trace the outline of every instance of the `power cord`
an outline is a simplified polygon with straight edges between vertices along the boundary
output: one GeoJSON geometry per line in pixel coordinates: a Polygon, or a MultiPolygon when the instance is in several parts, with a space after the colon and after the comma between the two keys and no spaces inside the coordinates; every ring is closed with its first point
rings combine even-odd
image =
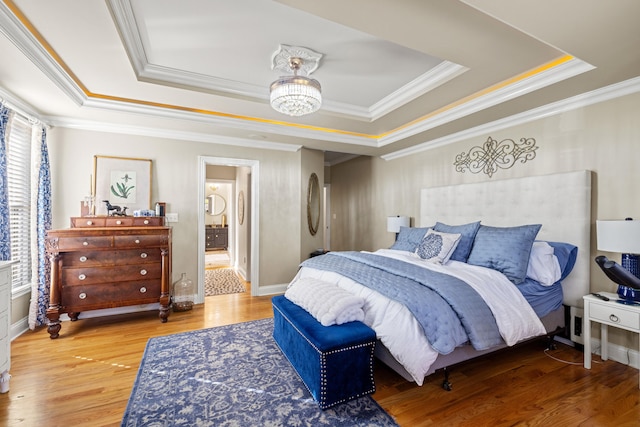
{"type": "MultiPolygon", "coordinates": [[[[583,365],[583,362],[574,362],[561,359],[554,356],[549,353],[550,348],[548,348],[544,350],[544,354],[548,357],[559,362],[564,363],[570,365],[583,365]]],[[[592,363],[599,364],[603,363],[602,361],[592,360],[592,363]]],[[[600,350],[600,346],[596,349],[596,353],[600,350]]]]}

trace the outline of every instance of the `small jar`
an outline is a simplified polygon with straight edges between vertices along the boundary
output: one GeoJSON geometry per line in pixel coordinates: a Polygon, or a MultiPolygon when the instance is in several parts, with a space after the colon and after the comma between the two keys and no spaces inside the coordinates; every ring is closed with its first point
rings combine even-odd
{"type": "Polygon", "coordinates": [[[174,311],[187,311],[192,309],[194,303],[195,291],[193,281],[188,278],[185,273],[181,273],[181,277],[173,285],[173,291],[172,306],[174,311]]]}

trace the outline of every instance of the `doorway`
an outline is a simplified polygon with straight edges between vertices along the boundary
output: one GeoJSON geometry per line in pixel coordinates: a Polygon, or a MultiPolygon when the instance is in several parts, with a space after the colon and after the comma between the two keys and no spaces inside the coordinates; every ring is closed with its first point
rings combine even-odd
{"type": "Polygon", "coordinates": [[[236,267],[239,261],[243,262],[245,279],[251,282],[251,296],[258,295],[259,283],[259,248],[258,244],[259,226],[257,219],[259,218],[259,192],[257,184],[259,180],[259,162],[255,160],[199,156],[198,181],[198,291],[197,302],[203,303],[205,294],[205,257],[206,237],[205,220],[207,200],[205,190],[207,179],[207,166],[219,166],[232,167],[237,169],[244,168],[248,171],[246,175],[247,180],[235,185],[228,202],[230,209],[230,214],[226,219],[229,224],[229,247],[236,267]],[[242,218],[240,218],[239,201],[239,195],[242,199],[242,218]]]}

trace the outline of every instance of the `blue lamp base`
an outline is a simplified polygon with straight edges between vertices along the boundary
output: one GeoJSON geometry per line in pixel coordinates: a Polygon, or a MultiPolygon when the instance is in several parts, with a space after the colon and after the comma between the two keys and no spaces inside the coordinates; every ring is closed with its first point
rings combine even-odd
{"type": "Polygon", "coordinates": [[[640,305],[640,289],[636,289],[622,285],[618,285],[617,293],[620,298],[619,303],[629,305],[640,305]]]}

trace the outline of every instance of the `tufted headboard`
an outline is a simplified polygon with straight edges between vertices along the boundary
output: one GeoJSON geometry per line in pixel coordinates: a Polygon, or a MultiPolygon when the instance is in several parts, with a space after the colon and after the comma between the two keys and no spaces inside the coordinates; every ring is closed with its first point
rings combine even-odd
{"type": "Polygon", "coordinates": [[[576,264],[572,272],[563,282],[564,303],[569,306],[582,307],[582,297],[589,293],[590,283],[591,171],[578,171],[566,173],[429,188],[421,189],[420,220],[418,226],[425,227],[434,225],[438,221],[453,225],[461,224],[480,220],[482,224],[493,226],[512,226],[528,224],[543,224],[536,239],[571,243],[579,248],[576,264]]]}

